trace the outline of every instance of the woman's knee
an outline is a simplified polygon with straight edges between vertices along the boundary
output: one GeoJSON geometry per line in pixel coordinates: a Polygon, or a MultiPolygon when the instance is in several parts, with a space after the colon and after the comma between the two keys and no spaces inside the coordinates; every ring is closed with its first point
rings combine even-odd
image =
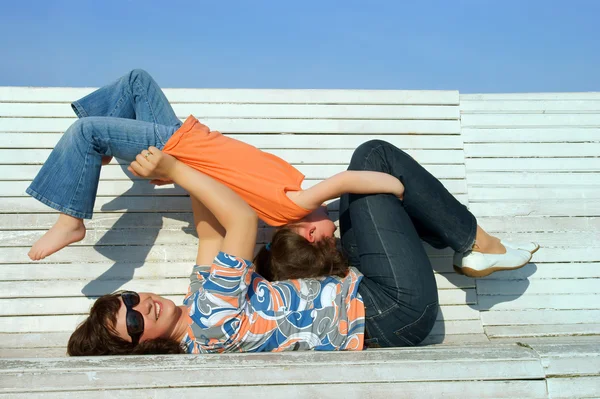
{"type": "Polygon", "coordinates": [[[374,170],[370,167],[373,162],[373,158],[381,159],[380,152],[377,150],[390,144],[382,140],[370,140],[360,145],[355,149],[351,158],[349,169],[354,170],[374,170]]]}

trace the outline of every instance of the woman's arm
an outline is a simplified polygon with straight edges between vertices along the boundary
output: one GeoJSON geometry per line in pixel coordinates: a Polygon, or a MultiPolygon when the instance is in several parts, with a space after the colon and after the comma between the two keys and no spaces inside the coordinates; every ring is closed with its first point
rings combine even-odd
{"type": "Polygon", "coordinates": [[[210,211],[226,232],[222,244],[221,251],[246,259],[252,259],[257,233],[258,218],[255,212],[231,189],[208,176],[178,161],[173,157],[160,151],[156,147],[151,147],[137,156],[135,161],[131,163],[129,170],[136,175],[147,178],[165,178],[170,179],[187,191],[210,211]]]}
{"type": "Polygon", "coordinates": [[[225,235],[225,230],[211,212],[199,201],[195,197],[190,197],[193,211],[195,225],[199,240],[196,262],[197,265],[210,265],[221,249],[225,235]]]}
{"type": "Polygon", "coordinates": [[[288,193],[289,198],[293,200],[296,204],[306,209],[314,210],[330,199],[337,198],[346,193],[363,194],[371,194],[386,193],[393,194],[402,200],[404,193],[404,187],[400,180],[389,174],[380,172],[368,171],[344,171],[329,178],[306,190],[288,193]]]}

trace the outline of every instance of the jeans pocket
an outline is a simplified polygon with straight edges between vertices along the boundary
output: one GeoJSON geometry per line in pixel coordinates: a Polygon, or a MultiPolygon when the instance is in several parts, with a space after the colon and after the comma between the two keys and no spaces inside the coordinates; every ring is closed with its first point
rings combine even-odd
{"type": "Polygon", "coordinates": [[[432,329],[437,317],[439,306],[437,301],[428,305],[427,306],[420,317],[412,323],[405,326],[400,329],[395,331],[394,334],[408,346],[413,346],[417,345],[421,342],[428,336],[432,329]]]}

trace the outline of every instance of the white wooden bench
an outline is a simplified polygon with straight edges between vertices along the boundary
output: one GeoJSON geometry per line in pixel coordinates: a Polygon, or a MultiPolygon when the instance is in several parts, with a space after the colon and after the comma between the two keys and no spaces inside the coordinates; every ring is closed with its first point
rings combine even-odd
{"type": "MultiPolygon", "coordinates": [[[[450,252],[427,249],[436,272],[441,304],[439,320],[426,343],[443,344],[411,349],[370,350],[359,353],[314,353],[76,359],[64,357],[67,338],[98,296],[122,288],[155,292],[181,302],[197,247],[188,198],[180,188],[150,186],[146,181],[132,180],[116,161],[103,168],[94,219],[87,223],[88,233],[84,241],[61,251],[40,263],[29,262],[26,254],[30,245],[52,225],[57,214],[23,193],[64,130],[75,120],[68,103],[93,89],[1,87],[0,96],[0,359],[0,396],[99,397],[128,397],[132,392],[154,397],[191,396],[204,393],[221,398],[254,389],[265,395],[300,397],[413,396],[420,393],[492,397],[600,396],[600,268],[600,218],[600,94],[459,95],[456,91],[256,90],[174,89],[165,90],[180,119],[192,112],[211,127],[287,159],[307,175],[307,186],[346,168],[353,149],[373,137],[387,140],[410,153],[477,215],[481,225],[501,237],[536,239],[542,246],[533,263],[514,273],[497,273],[485,279],[475,280],[453,273],[450,252]],[[123,370],[137,370],[140,380],[123,377],[123,370]]],[[[270,230],[262,228],[259,241],[266,241],[270,230]]],[[[329,206],[336,218],[337,202],[329,206]]]]}

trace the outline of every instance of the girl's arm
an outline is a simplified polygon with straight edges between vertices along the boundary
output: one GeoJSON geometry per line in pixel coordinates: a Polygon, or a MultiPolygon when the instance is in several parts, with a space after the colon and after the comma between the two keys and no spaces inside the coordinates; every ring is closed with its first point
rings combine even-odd
{"type": "Polygon", "coordinates": [[[329,178],[306,190],[294,192],[288,192],[289,198],[303,208],[312,210],[316,209],[326,201],[332,199],[337,198],[346,193],[361,194],[371,194],[386,193],[393,194],[402,200],[404,192],[404,187],[400,180],[389,174],[380,172],[368,171],[344,171],[329,178]]]}
{"type": "Polygon", "coordinates": [[[187,191],[210,211],[225,230],[225,234],[220,251],[246,259],[252,259],[257,233],[258,218],[255,212],[231,189],[208,176],[178,161],[173,157],[160,151],[154,147],[150,148],[137,156],[128,169],[137,176],[148,178],[165,178],[170,179],[187,191]]]}

